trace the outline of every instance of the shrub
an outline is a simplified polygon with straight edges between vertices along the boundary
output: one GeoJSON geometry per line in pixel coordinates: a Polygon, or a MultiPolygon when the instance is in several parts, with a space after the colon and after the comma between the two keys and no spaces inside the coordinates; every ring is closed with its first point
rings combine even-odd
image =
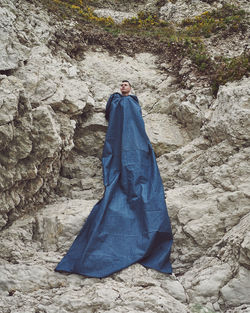
{"type": "Polygon", "coordinates": [[[246,17],[246,12],[237,8],[234,5],[224,4],[222,8],[217,10],[212,10],[211,12],[207,11],[200,15],[193,18],[188,18],[183,20],[180,24],[181,27],[183,27],[183,32],[191,36],[201,36],[208,37],[212,35],[210,34],[216,33],[222,30],[230,32],[242,31],[246,31],[248,23],[246,17]]]}
{"type": "Polygon", "coordinates": [[[129,19],[124,19],[122,23],[122,25],[129,26],[136,26],[140,28],[150,28],[155,26],[160,27],[168,26],[168,23],[164,21],[159,19],[157,15],[152,15],[142,11],[141,10],[138,14],[138,17],[134,17],[129,19]]]}
{"type": "Polygon", "coordinates": [[[232,58],[224,58],[222,57],[218,58],[216,63],[214,66],[214,71],[212,75],[211,76],[211,85],[213,94],[216,96],[220,85],[223,85],[227,83],[227,82],[231,82],[236,80],[240,80],[243,76],[248,76],[250,71],[250,53],[243,52],[240,56],[239,56],[232,58]]]}

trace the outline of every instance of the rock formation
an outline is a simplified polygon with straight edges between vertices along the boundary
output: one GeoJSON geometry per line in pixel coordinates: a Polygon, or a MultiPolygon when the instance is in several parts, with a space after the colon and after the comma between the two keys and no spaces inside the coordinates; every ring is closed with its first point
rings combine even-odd
{"type": "MultiPolygon", "coordinates": [[[[201,86],[191,72],[192,88],[181,88],[174,75],[165,70],[170,64],[160,64],[156,56],[146,52],[133,55],[112,55],[99,45],[87,46],[82,57],[73,59],[62,49],[55,54],[53,48],[53,37],[70,22],[56,21],[43,7],[32,1],[22,1],[0,0],[0,214],[0,312],[6,313],[127,312],[170,312],[175,313],[204,312],[250,313],[249,293],[250,289],[250,190],[249,137],[250,99],[249,78],[245,77],[220,87],[216,99],[212,94],[210,88],[201,86]],[[136,264],[105,279],[87,278],[75,275],[62,275],[53,271],[55,266],[69,247],[96,202],[101,198],[103,193],[101,157],[107,124],[103,115],[108,95],[117,90],[120,80],[128,78],[132,82],[134,90],[140,101],[147,131],[154,148],[166,192],[166,199],[174,233],[174,244],[172,254],[174,275],[168,276],[136,264]]],[[[212,6],[211,1],[190,3],[183,0],[158,5],[161,1],[147,1],[145,9],[155,11],[157,6],[162,18],[180,20],[186,16],[198,14],[212,6]]],[[[123,10],[118,3],[116,9],[97,7],[95,13],[104,16],[106,11],[119,22],[124,18],[135,15],[146,2],[131,5],[131,12],[123,10]]],[[[221,47],[207,43],[210,53],[216,55],[228,49],[235,55],[241,52],[245,43],[245,38],[240,42],[224,42],[221,47]]],[[[189,61],[184,60],[180,72],[190,72],[189,61]]],[[[247,10],[247,2],[243,0],[239,4],[247,10]]]]}

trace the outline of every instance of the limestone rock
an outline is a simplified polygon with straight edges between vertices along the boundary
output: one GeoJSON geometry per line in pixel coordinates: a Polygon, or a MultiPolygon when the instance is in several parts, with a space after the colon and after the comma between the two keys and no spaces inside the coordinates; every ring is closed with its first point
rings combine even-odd
{"type": "Polygon", "coordinates": [[[14,5],[9,1],[4,1],[3,5],[0,9],[0,52],[1,50],[0,57],[0,71],[8,71],[13,70],[18,68],[19,62],[27,60],[27,55],[30,50],[26,47],[20,44],[19,40],[18,40],[14,30],[14,22],[16,18],[14,5]]]}
{"type": "Polygon", "coordinates": [[[195,263],[195,270],[188,271],[181,279],[181,281],[188,292],[189,297],[192,302],[201,303],[212,302],[212,303],[216,302],[219,296],[219,292],[221,288],[231,277],[231,269],[228,264],[224,264],[220,261],[214,258],[203,257],[195,263]]]}
{"type": "Polygon", "coordinates": [[[77,199],[75,200],[65,201],[62,203],[58,203],[57,205],[49,206],[38,215],[38,213],[36,217],[36,223],[34,227],[36,231],[33,233],[34,239],[39,241],[42,245],[43,251],[55,251],[66,252],[69,247],[73,241],[75,236],[79,231],[84,223],[96,201],[85,201],[77,199]]]}
{"type": "Polygon", "coordinates": [[[13,127],[10,122],[9,124],[3,125],[0,126],[0,150],[3,150],[12,140],[14,135],[13,128],[13,127]]]}
{"type": "Polygon", "coordinates": [[[183,0],[178,0],[173,3],[169,1],[163,6],[161,7],[160,12],[160,17],[165,20],[167,21],[171,20],[180,21],[183,19],[189,17],[187,18],[193,17],[211,9],[211,6],[207,3],[202,2],[204,1],[195,0],[197,1],[190,2],[183,0]]]}
{"type": "Polygon", "coordinates": [[[215,244],[210,251],[211,255],[218,256],[225,262],[228,262],[232,266],[234,271],[237,272],[240,266],[244,266],[245,268],[249,268],[250,261],[249,254],[249,249],[247,243],[249,240],[249,230],[248,232],[250,217],[249,213],[241,219],[239,223],[232,228],[224,235],[222,239],[215,244]]]}
{"type": "MultiPolygon", "coordinates": [[[[151,98],[153,98],[155,103],[160,98],[157,93],[152,94],[149,90],[154,90],[156,86],[168,79],[167,86],[171,85],[171,77],[167,77],[164,73],[157,68],[156,62],[156,58],[152,55],[148,53],[142,53],[138,54],[134,57],[122,56],[121,58],[115,57],[110,57],[108,53],[104,52],[95,53],[90,51],[86,55],[84,61],[79,62],[80,71],[87,81],[90,91],[95,100],[95,109],[104,111],[109,95],[114,92],[119,92],[120,82],[124,79],[128,79],[132,85],[132,94],[136,94],[139,98],[140,104],[143,108],[152,105],[151,99],[147,99],[149,94],[151,98]]],[[[159,86],[159,89],[163,89],[163,86],[159,86]]]]}
{"type": "Polygon", "coordinates": [[[208,109],[212,102],[212,97],[209,91],[205,89],[196,91],[181,90],[177,92],[171,92],[171,83],[170,81],[170,85],[167,90],[168,94],[160,99],[154,106],[152,109],[152,112],[171,114],[175,118],[176,118],[188,134],[190,138],[194,139],[198,137],[201,132],[201,128],[207,119],[206,114],[207,116],[208,109]]]}
{"type": "Polygon", "coordinates": [[[76,78],[80,71],[76,67],[69,63],[63,62],[59,59],[53,58],[49,49],[44,45],[32,48],[31,54],[25,68],[21,68],[16,72],[19,78],[25,81],[25,87],[27,95],[29,96],[33,105],[44,104],[50,105],[55,110],[68,114],[72,116],[81,114],[86,105],[88,98],[88,88],[85,82],[84,82],[76,78]]]}
{"type": "MultiPolygon", "coordinates": [[[[0,156],[0,170],[1,174],[0,178],[2,214],[1,226],[4,226],[8,220],[8,212],[12,212],[12,218],[18,214],[17,205],[23,207],[25,203],[34,197],[38,197],[42,201],[42,193],[38,194],[38,190],[48,190],[55,187],[59,175],[58,166],[59,161],[58,157],[63,147],[69,147],[64,150],[66,151],[73,147],[72,142],[73,131],[68,131],[68,135],[62,139],[61,135],[64,131],[61,128],[60,123],[50,106],[42,106],[32,109],[19,94],[19,90],[16,90],[12,95],[16,100],[16,106],[13,105],[14,112],[12,117],[14,124],[9,124],[8,129],[13,130],[7,135],[7,139],[3,138],[4,144],[0,156]],[[22,112],[26,107],[26,113],[22,112]],[[50,185],[46,184],[50,180],[50,185]]],[[[74,129],[74,124],[69,123],[69,129],[74,129]]],[[[67,125],[64,118],[64,130],[67,125]]],[[[6,135],[6,130],[1,133],[6,135]]]]}
{"type": "Polygon", "coordinates": [[[87,200],[92,199],[96,199],[96,197],[102,197],[104,190],[102,175],[102,165],[100,159],[96,157],[92,156],[87,157],[79,154],[79,152],[72,150],[62,166],[61,175],[59,182],[57,186],[57,192],[64,196],[68,196],[71,198],[79,197],[83,197],[87,200]]]}
{"type": "Polygon", "coordinates": [[[81,151],[83,155],[88,156],[86,155],[95,156],[101,158],[103,145],[105,138],[105,131],[107,130],[107,126],[104,115],[103,113],[99,113],[90,118],[77,129],[76,134],[75,145],[77,150],[81,151]]]}
{"type": "Polygon", "coordinates": [[[160,10],[161,18],[167,21],[171,20],[173,17],[176,11],[177,10],[176,5],[171,2],[168,2],[167,4],[162,7],[161,8],[160,10]]]}
{"type": "Polygon", "coordinates": [[[9,77],[5,77],[7,78],[1,80],[0,91],[0,108],[1,112],[0,119],[0,125],[4,125],[9,123],[11,122],[17,117],[18,113],[18,109],[19,101],[21,94],[24,90],[23,86],[21,81],[16,78],[16,77],[11,76],[9,77]]]}
{"type": "Polygon", "coordinates": [[[185,131],[184,131],[166,115],[160,114],[149,114],[144,118],[146,126],[146,130],[152,144],[155,152],[157,156],[158,156],[176,149],[176,148],[184,145],[189,139],[185,131]]]}
{"type": "Polygon", "coordinates": [[[125,19],[128,19],[136,16],[136,14],[127,12],[118,11],[110,9],[95,9],[94,12],[98,17],[103,17],[107,18],[110,17],[117,23],[123,23],[121,22],[125,19]]]}
{"type": "Polygon", "coordinates": [[[227,301],[229,305],[235,306],[239,306],[243,304],[250,304],[250,300],[245,300],[248,298],[250,285],[250,271],[243,267],[240,267],[238,275],[236,275],[236,277],[229,281],[227,285],[226,285],[221,289],[222,297],[227,301]]]}
{"type": "Polygon", "coordinates": [[[244,78],[241,82],[237,82],[231,83],[221,87],[218,93],[217,99],[212,106],[213,112],[211,120],[204,128],[204,135],[210,138],[210,139],[214,144],[226,139],[229,140],[232,144],[240,147],[249,143],[250,127],[249,121],[250,107],[250,103],[249,78],[244,78]]]}

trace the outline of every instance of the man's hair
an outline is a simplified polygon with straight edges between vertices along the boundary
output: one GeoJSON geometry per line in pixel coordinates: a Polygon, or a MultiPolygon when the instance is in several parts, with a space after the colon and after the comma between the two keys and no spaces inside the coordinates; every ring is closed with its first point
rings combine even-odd
{"type": "Polygon", "coordinates": [[[132,87],[129,81],[127,80],[122,80],[122,84],[123,82],[127,82],[128,83],[130,87],[132,87]]]}

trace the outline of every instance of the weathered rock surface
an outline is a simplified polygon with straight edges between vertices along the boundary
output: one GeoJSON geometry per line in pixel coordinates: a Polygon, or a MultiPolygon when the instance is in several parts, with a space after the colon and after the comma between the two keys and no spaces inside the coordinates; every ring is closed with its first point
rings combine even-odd
{"type": "Polygon", "coordinates": [[[95,9],[94,12],[97,16],[102,17],[106,17],[106,18],[110,17],[115,21],[113,22],[119,23],[123,23],[121,22],[125,19],[128,19],[137,16],[137,14],[135,13],[133,13],[118,11],[110,9],[95,9]]]}
{"type": "Polygon", "coordinates": [[[49,105],[42,105],[32,109],[29,99],[25,94],[25,90],[21,80],[13,76],[9,76],[1,80],[1,111],[3,112],[1,120],[1,140],[2,144],[0,154],[0,178],[1,208],[0,225],[2,227],[20,214],[25,205],[42,202],[56,186],[59,173],[62,154],[65,154],[73,145],[72,139],[74,131],[75,123],[64,117],[61,120],[55,113],[49,105]],[[64,131],[65,127],[69,130],[65,133],[64,131]]]}
{"type": "MultiPolygon", "coordinates": [[[[122,56],[112,56],[100,49],[86,51],[84,59],[74,60],[62,52],[54,56],[48,44],[50,37],[58,25],[43,10],[36,8],[31,2],[1,0],[0,19],[1,28],[0,45],[0,200],[0,312],[6,313],[71,312],[171,312],[175,313],[196,312],[212,312],[245,313],[250,312],[249,294],[250,244],[249,187],[250,183],[249,144],[250,132],[249,123],[250,107],[249,78],[220,87],[217,99],[213,98],[209,89],[199,87],[194,80],[189,90],[177,89],[175,79],[157,66],[156,57],[146,53],[138,54],[134,57],[122,56]],[[109,95],[118,89],[117,82],[129,78],[140,101],[147,131],[156,153],[163,182],[166,189],[166,198],[174,233],[172,260],[175,275],[168,276],[136,264],[105,279],[96,279],[55,273],[54,268],[71,244],[94,205],[103,193],[101,157],[107,124],[104,117],[105,105],[109,95]],[[46,201],[53,198],[54,202],[44,207],[46,201]]],[[[198,14],[212,5],[199,1],[189,2],[179,1],[164,3],[161,13],[176,20],[192,12],[198,14]],[[173,11],[178,4],[183,11],[173,11]]],[[[156,7],[156,1],[147,1],[145,8],[150,11],[156,7]]],[[[182,73],[189,70],[188,60],[183,60],[182,73]]],[[[246,7],[245,1],[240,2],[246,7]]]]}
{"type": "Polygon", "coordinates": [[[1,298],[0,307],[3,313],[10,309],[14,312],[34,312],[38,310],[49,312],[71,312],[80,310],[84,312],[93,312],[94,308],[98,308],[98,312],[137,312],[143,310],[149,312],[189,312],[184,304],[187,298],[184,289],[176,277],[162,274],[136,264],[105,279],[92,279],[75,275],[63,275],[53,271],[57,263],[69,247],[96,201],[76,200],[69,200],[65,200],[48,206],[32,217],[26,216],[13,223],[11,227],[1,232],[1,240],[3,244],[1,248],[0,282],[1,298]]]}

